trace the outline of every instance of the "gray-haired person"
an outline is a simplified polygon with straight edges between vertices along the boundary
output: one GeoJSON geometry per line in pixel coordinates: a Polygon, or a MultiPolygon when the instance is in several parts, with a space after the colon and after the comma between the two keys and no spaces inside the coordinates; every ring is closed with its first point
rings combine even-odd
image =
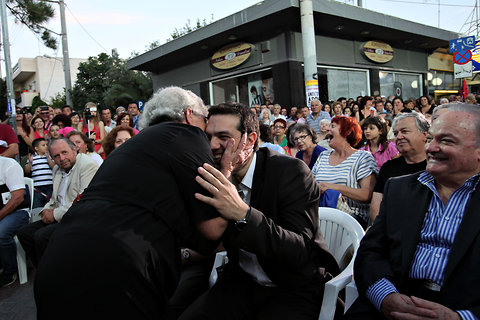
{"type": "Polygon", "coordinates": [[[196,181],[197,168],[205,163],[214,164],[208,140],[204,133],[207,110],[200,98],[189,91],[176,87],[160,89],[146,104],[140,122],[144,129],[112,152],[101,167],[79,201],[65,216],[60,226],[52,238],[38,269],[35,284],[35,297],[39,319],[160,319],[165,310],[167,301],[176,288],[181,268],[180,247],[187,247],[203,253],[209,253],[218,245],[217,241],[226,227],[226,221],[220,217],[215,209],[195,199],[195,193],[206,193],[196,181]]]}

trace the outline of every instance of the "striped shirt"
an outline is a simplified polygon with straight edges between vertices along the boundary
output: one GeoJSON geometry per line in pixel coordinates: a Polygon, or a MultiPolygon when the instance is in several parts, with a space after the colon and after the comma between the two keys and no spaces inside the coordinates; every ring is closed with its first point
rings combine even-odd
{"type": "MultiPolygon", "coordinates": [[[[369,151],[358,150],[341,163],[335,166],[330,166],[329,159],[333,150],[328,150],[322,152],[313,167],[312,172],[316,179],[317,183],[322,182],[326,182],[343,185],[352,188],[360,188],[360,180],[367,177],[373,173],[378,174],[378,168],[372,155],[369,151]]],[[[369,217],[369,203],[361,203],[346,197],[346,202],[352,209],[354,214],[359,216],[368,223],[369,217]]]]}
{"type": "Polygon", "coordinates": [[[322,133],[320,131],[320,121],[324,119],[326,119],[330,120],[330,115],[329,113],[324,111],[320,111],[320,112],[315,119],[312,114],[313,113],[309,113],[305,120],[316,133],[318,134],[322,133]]]}
{"type": "MultiPolygon", "coordinates": [[[[461,222],[467,205],[480,180],[478,174],[470,178],[459,188],[451,195],[446,205],[442,202],[441,198],[436,189],[433,176],[427,172],[423,172],[418,176],[418,181],[430,189],[433,193],[424,221],[420,234],[419,242],[414,256],[412,266],[409,273],[409,277],[413,279],[422,279],[429,280],[441,286],[444,284],[444,273],[450,251],[458,229],[461,222]]],[[[384,298],[389,294],[394,292],[398,292],[394,285],[386,279],[382,278],[369,287],[366,294],[370,301],[380,310],[381,304],[384,298]]],[[[470,311],[464,310],[458,311],[462,319],[477,319],[470,311]]]]}
{"type": "Polygon", "coordinates": [[[33,158],[31,169],[32,174],[32,178],[34,181],[34,187],[40,186],[51,185],[53,184],[52,177],[52,170],[50,167],[46,156],[40,156],[36,154],[33,158]]]}

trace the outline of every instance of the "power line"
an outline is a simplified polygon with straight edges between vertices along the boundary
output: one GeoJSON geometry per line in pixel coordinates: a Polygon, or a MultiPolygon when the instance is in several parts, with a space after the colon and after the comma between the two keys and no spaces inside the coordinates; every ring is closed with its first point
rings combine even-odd
{"type": "Polygon", "coordinates": [[[67,5],[66,3],[65,6],[74,19],[75,19],[80,26],[91,39],[100,47],[107,53],[110,52],[102,46],[93,36],[89,33],[75,16],[72,11],[71,11],[67,5]]]}

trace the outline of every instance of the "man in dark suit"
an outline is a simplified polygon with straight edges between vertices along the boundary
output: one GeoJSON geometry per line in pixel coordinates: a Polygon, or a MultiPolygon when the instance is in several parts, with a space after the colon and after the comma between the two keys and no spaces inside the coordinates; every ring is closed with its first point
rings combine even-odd
{"type": "Polygon", "coordinates": [[[216,284],[202,296],[182,315],[181,319],[317,319],[320,310],[325,282],[338,272],[338,266],[330,253],[318,229],[318,200],[320,193],[314,178],[305,164],[297,159],[281,155],[266,148],[257,149],[258,122],[255,116],[246,106],[239,104],[223,104],[209,108],[208,124],[206,131],[216,163],[223,168],[229,167],[225,162],[231,161],[232,173],[230,181],[219,171],[207,164],[199,170],[200,176],[196,179],[213,197],[195,195],[198,199],[216,208],[223,217],[230,222],[222,242],[228,253],[229,261],[216,284]],[[232,158],[232,150],[237,150],[232,158]]]}
{"type": "Polygon", "coordinates": [[[433,122],[426,147],[427,159],[426,171],[408,176],[393,178],[387,182],[379,214],[374,224],[362,240],[355,263],[355,278],[360,296],[348,311],[349,319],[378,319],[386,317],[396,319],[477,319],[480,315],[480,276],[478,269],[480,262],[480,217],[477,212],[480,205],[480,194],[477,189],[479,180],[480,164],[480,108],[472,105],[453,105],[433,122]]]}

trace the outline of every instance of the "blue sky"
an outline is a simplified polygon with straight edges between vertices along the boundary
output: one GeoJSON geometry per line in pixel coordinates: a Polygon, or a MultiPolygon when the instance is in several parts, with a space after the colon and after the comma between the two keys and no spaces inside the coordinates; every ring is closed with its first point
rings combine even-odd
{"type": "MultiPolygon", "coordinates": [[[[114,0],[66,0],[66,13],[70,58],[84,58],[104,52],[110,52],[113,48],[117,49],[121,57],[126,58],[134,51],[144,52],[147,45],[156,40],[163,44],[175,28],[180,29],[189,19],[194,26],[197,19],[211,21],[220,19],[255,4],[259,0],[196,0],[156,1],[138,0],[134,1],[114,0]]],[[[427,25],[438,26],[438,2],[440,1],[440,28],[459,32],[472,11],[476,0],[362,0],[365,8],[427,25]]],[[[32,57],[44,55],[61,57],[61,46],[56,52],[43,46],[41,42],[26,27],[14,23],[13,18],[9,16],[9,32],[10,36],[12,65],[15,65],[20,57],[32,57]]],[[[56,18],[49,24],[49,28],[60,33],[60,21],[56,18]]],[[[352,0],[345,0],[339,2],[352,3],[352,0]]]]}

